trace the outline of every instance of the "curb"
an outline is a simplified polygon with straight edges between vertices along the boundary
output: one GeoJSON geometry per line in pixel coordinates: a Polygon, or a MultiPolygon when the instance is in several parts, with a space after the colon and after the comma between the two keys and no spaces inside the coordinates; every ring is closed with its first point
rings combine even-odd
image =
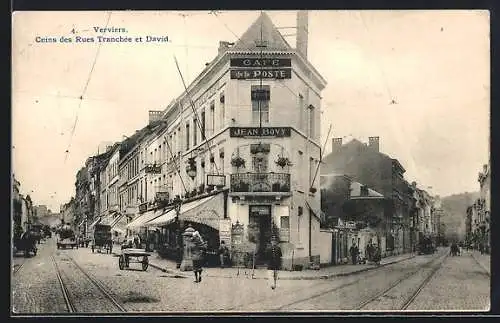
{"type": "Polygon", "coordinates": [[[487,268],[483,263],[479,261],[474,253],[471,253],[472,258],[476,261],[481,268],[485,271],[488,276],[491,276],[490,269],[487,268]]]}
{"type": "MultiPolygon", "coordinates": [[[[333,278],[338,277],[342,277],[360,274],[361,273],[393,264],[414,258],[417,255],[413,255],[402,259],[392,261],[376,266],[373,265],[370,267],[365,268],[349,272],[340,273],[336,273],[318,276],[307,276],[287,277],[279,278],[279,280],[321,280],[333,278]]],[[[150,266],[163,272],[171,273],[175,273],[177,275],[187,276],[181,274],[177,271],[167,269],[155,264],[149,263],[150,266]]],[[[234,278],[237,276],[223,275],[216,275],[212,276],[207,274],[208,277],[234,278]]],[[[256,279],[262,279],[266,280],[266,277],[248,277],[252,275],[245,275],[249,278],[256,279]]],[[[242,277],[245,274],[241,274],[242,277]]]]}

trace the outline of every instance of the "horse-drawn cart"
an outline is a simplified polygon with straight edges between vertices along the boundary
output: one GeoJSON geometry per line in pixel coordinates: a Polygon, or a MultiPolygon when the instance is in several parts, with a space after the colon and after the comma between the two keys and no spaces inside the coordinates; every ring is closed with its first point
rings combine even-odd
{"type": "Polygon", "coordinates": [[[112,241],[111,226],[102,224],[96,224],[94,228],[94,236],[91,247],[93,253],[96,249],[99,252],[105,251],[107,253],[112,253],[112,241]]]}
{"type": "Polygon", "coordinates": [[[150,253],[148,253],[143,249],[138,249],[128,248],[122,250],[122,253],[119,257],[119,269],[124,270],[125,268],[129,268],[129,263],[142,263],[142,271],[146,271],[149,265],[149,260],[150,253]]]}

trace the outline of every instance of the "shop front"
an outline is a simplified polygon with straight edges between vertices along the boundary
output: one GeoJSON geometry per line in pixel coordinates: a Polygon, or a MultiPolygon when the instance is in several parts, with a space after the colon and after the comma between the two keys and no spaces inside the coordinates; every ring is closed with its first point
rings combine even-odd
{"type": "Polygon", "coordinates": [[[207,265],[211,265],[217,262],[217,252],[220,242],[219,228],[224,218],[225,192],[217,192],[217,193],[194,200],[188,201],[170,209],[159,216],[145,223],[145,227],[152,229],[157,235],[157,249],[160,256],[174,260],[179,261],[180,253],[182,249],[182,239],[181,235],[188,226],[199,232],[203,239],[207,244],[207,250],[206,255],[207,265]]]}

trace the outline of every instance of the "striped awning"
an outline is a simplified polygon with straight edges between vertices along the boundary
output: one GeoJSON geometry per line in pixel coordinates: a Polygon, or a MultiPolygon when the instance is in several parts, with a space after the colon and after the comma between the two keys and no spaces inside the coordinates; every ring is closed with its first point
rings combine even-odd
{"type": "Polygon", "coordinates": [[[224,195],[221,193],[203,198],[187,203],[181,205],[179,219],[184,221],[188,221],[203,224],[213,228],[219,231],[219,226],[220,220],[224,218],[224,195]]]}
{"type": "Polygon", "coordinates": [[[126,215],[124,214],[118,214],[118,216],[114,219],[113,220],[110,224],[111,227],[113,227],[126,215]]]}
{"type": "Polygon", "coordinates": [[[101,218],[100,217],[92,223],[89,227],[89,228],[93,228],[95,225],[101,221],[101,218]]]}
{"type": "Polygon", "coordinates": [[[156,218],[146,223],[145,226],[149,227],[156,226],[164,226],[169,224],[175,221],[176,217],[176,211],[174,207],[163,212],[163,214],[156,218]]]}
{"type": "Polygon", "coordinates": [[[163,209],[155,212],[154,210],[150,210],[139,216],[126,226],[129,229],[144,227],[146,223],[154,219],[159,216],[163,213],[163,209]]]}

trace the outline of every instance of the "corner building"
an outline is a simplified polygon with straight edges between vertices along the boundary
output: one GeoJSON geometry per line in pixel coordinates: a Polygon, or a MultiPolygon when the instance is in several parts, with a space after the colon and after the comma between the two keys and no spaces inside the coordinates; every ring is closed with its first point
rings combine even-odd
{"type": "MultiPolygon", "coordinates": [[[[248,242],[255,244],[257,265],[265,263],[264,251],[269,243],[273,232],[278,232],[283,253],[283,266],[288,270],[294,265],[308,266],[312,262],[319,264],[320,199],[319,174],[313,183],[320,157],[320,116],[321,92],[327,83],[307,60],[307,12],[299,12],[298,21],[297,50],[289,45],[266,14],[262,13],[236,43],[220,42],[219,54],[188,87],[187,91],[168,106],[161,116],[168,125],[164,137],[165,161],[162,165],[162,176],[173,181],[168,186],[172,197],[177,195],[184,200],[178,219],[198,225],[209,226],[211,230],[206,230],[211,242],[216,234],[217,245],[223,240],[235,250],[248,242]],[[188,209],[196,211],[184,216],[188,209]]],[[[157,225],[163,222],[155,220],[157,225]]]]}

